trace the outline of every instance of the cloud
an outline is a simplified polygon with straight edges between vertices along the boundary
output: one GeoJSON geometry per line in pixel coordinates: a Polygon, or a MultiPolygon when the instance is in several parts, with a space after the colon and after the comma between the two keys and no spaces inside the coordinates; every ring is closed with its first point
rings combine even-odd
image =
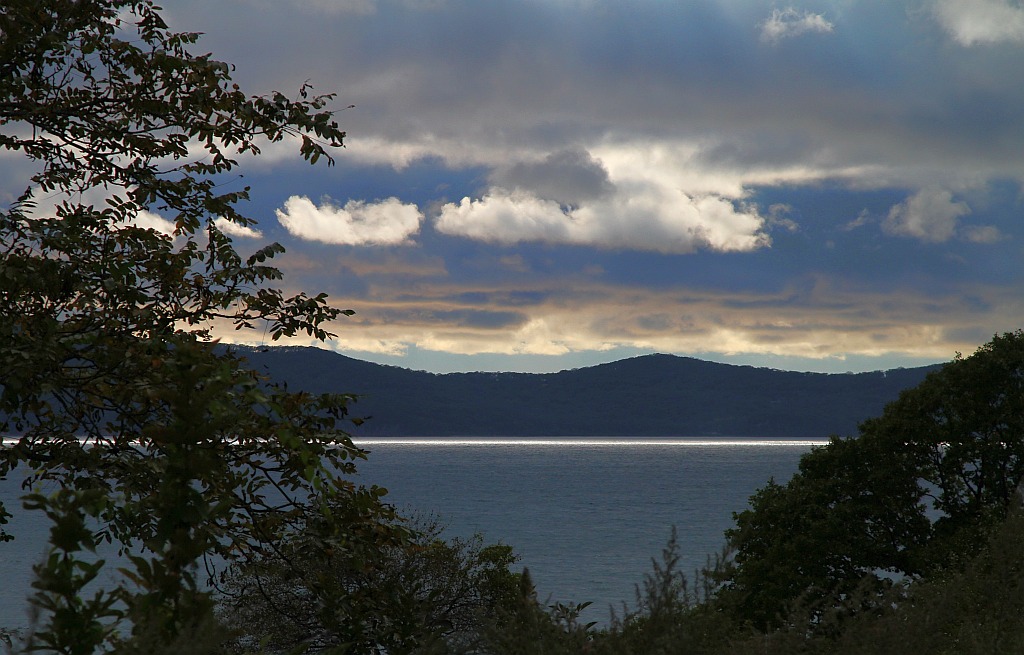
{"type": "Polygon", "coordinates": [[[966,47],[1006,42],[1013,43],[1024,43],[1024,8],[1008,0],[936,0],[932,10],[939,23],[957,43],[966,47]]]}
{"type": "Polygon", "coordinates": [[[799,231],[800,227],[796,221],[787,216],[793,211],[792,206],[782,203],[776,203],[769,207],[766,223],[769,228],[780,228],[792,233],[799,231]]]}
{"type": "Polygon", "coordinates": [[[335,206],[329,199],[324,199],[318,207],[306,196],[290,196],[282,209],[275,210],[278,220],[292,235],[304,240],[343,245],[396,245],[410,243],[410,237],[418,231],[423,216],[415,204],[405,204],[393,197],[372,203],[351,200],[342,207],[335,206]]]}
{"type": "Polygon", "coordinates": [[[855,230],[875,221],[867,209],[863,209],[858,213],[857,217],[839,226],[839,230],[847,232],[855,230]]]}
{"type": "Polygon", "coordinates": [[[621,191],[606,199],[584,203],[575,208],[563,209],[557,202],[540,198],[527,192],[493,188],[480,199],[463,198],[461,202],[444,204],[435,226],[440,232],[491,242],[509,244],[530,241],[683,254],[702,249],[721,251],[750,251],[769,245],[768,237],[761,232],[765,220],[752,208],[736,207],[732,201],[716,196],[691,197],[676,189],[648,185],[621,191]]]}
{"type": "Polygon", "coordinates": [[[129,222],[133,225],[145,229],[152,229],[165,235],[172,236],[176,228],[174,223],[155,214],[146,210],[142,210],[129,222]]]}
{"type": "Polygon", "coordinates": [[[964,202],[953,202],[951,192],[937,187],[930,187],[920,191],[903,202],[892,207],[882,226],[886,234],[911,237],[934,243],[947,241],[954,236],[957,230],[959,218],[970,213],[970,209],[964,202]]]}
{"type": "Polygon", "coordinates": [[[784,39],[798,36],[807,33],[830,33],[834,31],[834,25],[819,14],[815,14],[808,11],[801,12],[791,7],[782,10],[774,9],[770,17],[761,24],[761,40],[766,43],[775,44],[784,39]]]}
{"type": "MultiPolygon", "coordinates": [[[[287,4],[292,11],[298,10],[304,12],[327,14],[327,15],[338,14],[371,15],[377,12],[378,0],[293,0],[287,4]]],[[[245,11],[265,11],[271,3],[267,0],[239,0],[251,6],[245,11]]]]}
{"type": "Polygon", "coordinates": [[[461,289],[485,299],[473,302],[456,287],[423,287],[411,292],[407,286],[383,287],[374,299],[345,299],[344,306],[356,310],[356,316],[334,325],[331,330],[343,335],[345,348],[395,354],[410,347],[444,353],[472,354],[487,353],[556,355],[625,347],[679,353],[755,353],[808,358],[832,358],[840,354],[873,357],[896,353],[939,361],[950,358],[956,350],[969,351],[985,337],[978,338],[978,325],[1013,327],[1023,311],[1018,289],[1011,284],[1002,289],[980,288],[960,282],[945,285],[946,294],[923,294],[890,283],[885,291],[873,291],[852,285],[845,279],[820,279],[807,289],[785,288],[770,294],[676,286],[671,293],[634,285],[627,287],[591,282],[580,278],[528,282],[536,301],[512,310],[499,299],[516,289],[527,291],[522,278],[506,279],[493,286],[471,282],[461,289]],[[456,320],[447,323],[446,313],[456,320]]]}
{"type": "MultiPolygon", "coordinates": [[[[704,250],[727,252],[751,251],[771,245],[766,233],[767,219],[744,200],[747,191],[733,172],[700,167],[700,144],[607,139],[587,150],[572,149],[498,167],[491,181],[520,182],[514,185],[493,185],[479,195],[444,204],[434,224],[439,232],[495,243],[543,242],[613,249],[683,254],[704,250]]],[[[792,226],[780,223],[786,230],[792,226]]]]}
{"type": "Polygon", "coordinates": [[[297,0],[294,4],[304,9],[325,14],[339,14],[370,15],[377,13],[380,4],[394,4],[412,10],[433,10],[444,6],[447,0],[393,0],[389,3],[385,3],[380,0],[297,0]]]}
{"type": "MultiPolygon", "coordinates": [[[[289,90],[308,77],[322,91],[339,90],[337,106],[357,105],[339,116],[349,135],[338,163],[355,166],[391,165],[397,169],[438,164],[450,168],[482,168],[494,187],[527,188],[530,180],[510,179],[512,162],[539,163],[551,153],[586,150],[607,169],[608,163],[597,149],[604,141],[695,143],[704,149],[707,167],[728,168],[740,187],[777,184],[789,175],[811,182],[830,180],[865,188],[920,187],[937,181],[951,184],[970,177],[1017,178],[1024,174],[1019,113],[1024,87],[1009,84],[1019,63],[1002,52],[981,50],[967,61],[940,39],[926,39],[911,19],[923,4],[927,21],[936,25],[933,8],[975,3],[908,0],[883,3],[779,3],[744,3],[727,0],[687,3],[527,2],[506,1],[437,3],[434,11],[417,11],[399,0],[380,1],[372,14],[320,14],[315,21],[296,9],[314,0],[259,1],[246,31],[240,31],[214,4],[180,0],[194,17],[181,25],[201,25],[216,56],[239,63],[238,76],[244,88],[289,90]],[[785,41],[800,48],[758,48],[758,35],[770,42],[785,41]],[[805,38],[839,30],[841,14],[843,38],[805,38]],[[287,53],[253,45],[288,42],[287,53]]],[[[284,156],[294,160],[294,145],[281,143],[263,148],[266,156],[250,165],[268,167],[284,156]]],[[[538,197],[559,200],[547,190],[531,189],[538,197]]]]}
{"type": "MultiPolygon", "coordinates": [[[[519,3],[497,0],[485,3],[451,3],[450,11],[410,12],[397,2],[383,3],[377,14],[366,16],[326,16],[316,24],[305,25],[314,38],[291,44],[287,58],[298,80],[309,76],[323,90],[343,89],[339,104],[356,103],[358,109],[342,116],[354,147],[358,139],[385,133],[397,144],[432,133],[454,149],[459,139],[476,148],[482,133],[496,140],[526,138],[523,128],[532,123],[543,125],[549,138],[572,122],[585,123],[592,117],[613,114],[619,128],[634,128],[627,111],[648,111],[650,119],[689,122],[694,113],[738,93],[757,96],[783,83],[796,111],[804,99],[796,87],[822,85],[816,75],[829,70],[835,90],[867,85],[850,93],[859,104],[869,100],[873,78],[914,76],[908,65],[926,62],[932,43],[907,33],[909,3],[828,3],[830,10],[781,8],[772,12],[769,3],[737,3],[733,0],[693,3],[639,2],[622,11],[597,2],[592,8],[566,3],[519,3]],[[789,36],[802,26],[837,29],[840,4],[844,39],[829,39],[828,52],[801,62],[800,76],[783,60],[749,61],[751,54],[766,57],[765,49],[737,42],[753,30],[789,36]],[[898,60],[892,52],[901,47],[914,54],[898,60]],[[321,36],[335,31],[342,36],[326,44],[321,36]],[[686,106],[685,116],[662,110],[686,106]],[[689,97],[700,86],[707,100],[689,97]],[[643,47],[633,41],[639,33],[646,35],[643,47]],[[730,43],[727,57],[719,48],[724,41],[730,43]],[[554,86],[554,77],[562,77],[562,90],[554,86]],[[609,54],[596,59],[603,44],[609,54]],[[445,42],[443,53],[430,45],[445,42]],[[472,94],[459,91],[465,85],[473,88],[472,94]],[[614,21],[621,21],[624,30],[616,30],[614,21]],[[481,134],[475,127],[489,121],[481,134]],[[869,37],[873,48],[862,48],[869,37]]],[[[276,27],[302,18],[274,15],[266,20],[276,27]]],[[[766,109],[765,98],[752,98],[749,105],[766,109]]],[[[282,2],[279,13],[294,12],[294,3],[282,2]]],[[[260,52],[258,58],[284,58],[281,53],[260,52]]],[[[270,72],[283,64],[268,62],[270,72]]],[[[205,29],[209,20],[194,21],[205,29]]],[[[811,113],[813,102],[800,112],[811,113]]],[[[275,81],[276,87],[293,88],[275,81]]]]}
{"type": "Polygon", "coordinates": [[[491,174],[491,182],[497,187],[526,190],[541,198],[552,200],[564,205],[574,205],[606,195],[612,188],[607,170],[584,149],[567,149],[550,154],[540,161],[528,162],[518,162],[510,166],[500,167],[491,174]]]}
{"type": "Polygon", "coordinates": [[[998,242],[1004,239],[1005,235],[995,226],[967,226],[962,230],[963,238],[970,242],[984,244],[990,244],[998,242]]]}
{"type": "Polygon", "coordinates": [[[243,226],[222,218],[216,218],[215,223],[217,228],[226,235],[241,238],[250,238],[255,239],[262,238],[263,235],[261,231],[248,226],[243,226]]]}
{"type": "Polygon", "coordinates": [[[376,12],[376,3],[372,0],[306,0],[305,5],[315,10],[330,13],[343,13],[370,14],[376,12]]]}

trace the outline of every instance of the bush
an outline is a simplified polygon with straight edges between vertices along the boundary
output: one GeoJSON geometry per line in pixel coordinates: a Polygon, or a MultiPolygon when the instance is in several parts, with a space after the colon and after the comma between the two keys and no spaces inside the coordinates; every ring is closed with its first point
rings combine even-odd
{"type": "Polygon", "coordinates": [[[219,598],[218,614],[237,631],[230,650],[239,654],[264,648],[271,652],[309,652],[398,653],[478,653],[498,618],[510,613],[519,600],[523,576],[509,570],[516,560],[511,548],[503,545],[485,545],[481,537],[441,539],[442,528],[436,520],[428,519],[390,528],[407,531],[408,538],[382,540],[374,552],[352,552],[319,536],[315,525],[306,526],[283,542],[275,555],[232,567],[225,578],[219,598]]]}

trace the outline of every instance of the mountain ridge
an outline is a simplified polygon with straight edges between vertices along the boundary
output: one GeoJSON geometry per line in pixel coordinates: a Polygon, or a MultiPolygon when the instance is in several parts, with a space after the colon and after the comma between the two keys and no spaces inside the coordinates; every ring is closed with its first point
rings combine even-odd
{"type": "Polygon", "coordinates": [[[876,415],[903,390],[914,386],[942,365],[861,373],[809,373],[720,363],[666,354],[652,354],[553,373],[516,373],[492,372],[434,373],[363,361],[331,351],[305,346],[254,347],[229,345],[256,370],[294,389],[318,393],[347,393],[359,396],[349,414],[369,420],[349,430],[355,436],[568,436],[823,437],[854,434],[860,422],[876,415]]]}

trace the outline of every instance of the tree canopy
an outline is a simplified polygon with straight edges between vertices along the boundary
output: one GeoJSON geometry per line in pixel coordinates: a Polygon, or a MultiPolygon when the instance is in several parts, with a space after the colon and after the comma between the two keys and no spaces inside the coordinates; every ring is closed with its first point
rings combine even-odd
{"type": "Polygon", "coordinates": [[[998,335],[969,357],[958,356],[886,407],[881,416],[862,422],[858,438],[836,439],[801,458],[798,472],[785,486],[773,482],[756,493],[749,510],[739,513],[728,536],[736,551],[734,568],[721,594],[745,618],[763,627],[779,623],[793,604],[819,604],[824,609],[840,604],[871,606],[869,598],[902,577],[912,579],[958,568],[971,558],[991,527],[1004,518],[1024,477],[1024,331],[998,335]]]}
{"type": "Polygon", "coordinates": [[[378,489],[364,489],[345,479],[362,453],[345,434],[347,395],[311,396],[268,385],[229,352],[213,348],[214,328],[257,329],[275,339],[304,332],[320,340],[329,337],[327,322],[347,312],[331,307],[323,294],[287,293],[277,287],[282,275],[269,261],[284,250],[276,242],[243,256],[223,228],[229,223],[244,227],[255,223],[239,209],[249,193],[232,176],[240,156],[258,155],[265,143],[289,140],[308,161],[327,160],[345,137],[328,106],[333,98],[302,86],[293,100],[281,93],[250,97],[231,81],[231,66],[193,51],[198,34],[172,32],[150,0],[10,0],[0,5],[0,144],[23,173],[22,187],[0,212],[0,428],[11,440],[0,452],[0,474],[25,480],[27,508],[45,513],[52,522],[49,555],[39,564],[32,602],[42,615],[26,646],[70,654],[131,647],[145,637],[172,644],[211,616],[211,605],[197,574],[199,564],[261,556],[274,549],[280,535],[318,516],[333,547],[357,553],[397,530],[378,489]],[[109,541],[130,558],[119,586],[94,591],[89,585],[105,564],[82,555],[109,541]],[[41,492],[44,481],[56,482],[52,495],[41,492]]]}
{"type": "Polygon", "coordinates": [[[443,526],[433,519],[411,520],[416,534],[408,541],[381,544],[371,558],[325,552],[311,535],[319,533],[318,525],[308,525],[279,544],[286,557],[266,557],[233,567],[226,579],[218,610],[235,632],[231,652],[252,652],[262,646],[272,652],[291,652],[304,647],[313,652],[404,653],[485,653],[488,636],[519,603],[521,576],[508,570],[516,560],[509,545],[484,545],[482,538],[442,540],[443,526]]]}

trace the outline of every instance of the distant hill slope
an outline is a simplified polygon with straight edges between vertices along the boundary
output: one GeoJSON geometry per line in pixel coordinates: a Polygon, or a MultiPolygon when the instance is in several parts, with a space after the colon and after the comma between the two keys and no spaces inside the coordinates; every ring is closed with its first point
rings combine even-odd
{"type": "Polygon", "coordinates": [[[371,419],[351,432],[357,436],[674,436],[823,437],[856,433],[858,423],[877,414],[904,389],[914,386],[938,366],[854,374],[801,373],[715,363],[668,355],[648,355],[585,368],[549,374],[499,373],[465,373],[435,374],[375,364],[312,347],[235,348],[253,368],[290,387],[315,392],[357,393],[360,397],[351,414],[371,419]]]}

